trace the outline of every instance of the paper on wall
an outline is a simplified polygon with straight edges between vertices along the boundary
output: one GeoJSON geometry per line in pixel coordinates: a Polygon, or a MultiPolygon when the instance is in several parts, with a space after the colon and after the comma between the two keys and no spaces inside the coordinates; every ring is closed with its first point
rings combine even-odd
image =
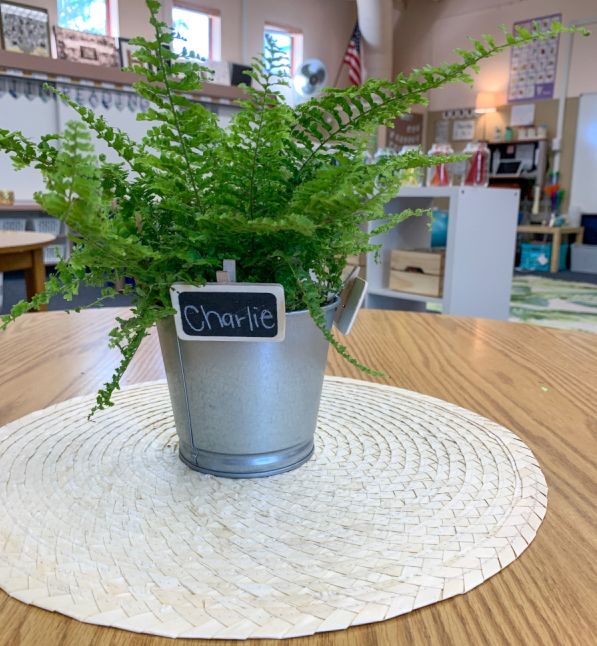
{"type": "Polygon", "coordinates": [[[512,106],[510,124],[512,126],[523,126],[534,125],[535,113],[535,105],[531,103],[529,104],[517,104],[512,106]]]}
{"type": "Polygon", "coordinates": [[[474,118],[469,120],[457,120],[453,122],[452,139],[455,141],[470,141],[474,139],[475,127],[475,122],[474,118]]]}

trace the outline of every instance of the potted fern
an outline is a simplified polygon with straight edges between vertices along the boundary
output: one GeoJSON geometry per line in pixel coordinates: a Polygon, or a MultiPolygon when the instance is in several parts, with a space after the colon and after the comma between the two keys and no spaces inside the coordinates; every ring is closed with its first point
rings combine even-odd
{"type": "Polygon", "coordinates": [[[34,166],[43,173],[47,190],[35,197],[45,211],[65,222],[74,233],[72,256],[60,262],[39,296],[16,305],[3,320],[4,327],[25,312],[36,309],[58,294],[70,300],[82,283],[102,287],[101,301],[115,296],[114,285],[124,281],[135,302],[128,317],[118,319],[108,342],[122,351],[122,360],[111,380],[100,389],[93,413],[111,405],[113,392],[148,330],[157,324],[168,377],[182,457],[191,467],[222,475],[242,476],[265,475],[291,469],[308,459],[313,449],[313,436],[328,344],[361,370],[372,372],[349,355],[330,330],[347,256],[376,250],[369,239],[416,213],[384,214],[384,205],[398,191],[403,171],[437,162],[416,151],[363,164],[364,152],[375,129],[424,102],[427,91],[455,81],[471,81],[468,72],[482,60],[508,47],[555,36],[562,28],[557,24],[548,32],[518,30],[498,45],[490,35],[474,42],[471,51],[459,51],[461,62],[417,70],[389,81],[371,79],[358,88],[332,89],[294,108],[285,103],[278,89],[288,81],[277,71],[282,58],[274,46],[252,65],[253,87],[245,87],[246,97],[228,129],[219,127],[216,116],[192,97],[210,71],[196,61],[178,59],[171,51],[172,33],[158,18],[159,0],[146,0],[155,40],[135,39],[139,48],[132,69],[141,78],[134,89],[151,104],[138,118],[152,122],[145,138],[137,143],[90,110],[61,95],[80,115],[81,121],[68,124],[63,135],[48,135],[35,144],[19,134],[0,129],[0,147],[19,167],[34,166]],[[184,342],[175,335],[170,287],[174,284],[203,285],[214,282],[224,259],[236,260],[238,282],[282,285],[287,315],[286,339],[281,343],[184,342]],[[119,154],[119,164],[93,153],[89,130],[119,154]],[[365,234],[363,224],[382,219],[384,223],[365,234]]]}

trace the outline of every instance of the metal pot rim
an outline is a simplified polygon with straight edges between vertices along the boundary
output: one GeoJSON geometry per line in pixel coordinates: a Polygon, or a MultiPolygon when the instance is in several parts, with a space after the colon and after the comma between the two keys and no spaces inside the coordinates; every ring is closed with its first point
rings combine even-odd
{"type": "MultiPolygon", "coordinates": [[[[340,302],[340,298],[336,295],[333,301],[326,304],[321,307],[322,311],[327,311],[336,307],[337,307],[340,302]]],[[[309,310],[305,309],[303,310],[299,310],[290,312],[286,311],[286,316],[303,315],[309,313],[309,310]]]]}

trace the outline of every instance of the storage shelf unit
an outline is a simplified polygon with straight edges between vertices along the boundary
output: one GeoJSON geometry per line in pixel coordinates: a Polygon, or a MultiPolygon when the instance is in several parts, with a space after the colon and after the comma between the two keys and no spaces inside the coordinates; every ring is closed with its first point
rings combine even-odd
{"type": "Polygon", "coordinates": [[[490,180],[508,180],[514,177],[520,180],[526,180],[543,187],[547,165],[548,143],[547,139],[530,139],[528,140],[519,140],[508,142],[489,142],[489,149],[491,154],[490,165],[490,180]],[[513,161],[520,160],[525,164],[522,172],[518,176],[506,175],[497,175],[495,172],[500,161],[513,161]],[[524,154],[519,152],[519,148],[528,151],[524,154]],[[532,153],[529,158],[528,152],[532,153]]]}
{"type": "Polygon", "coordinates": [[[526,198],[532,201],[532,213],[530,219],[536,219],[539,213],[543,187],[545,182],[548,161],[549,143],[547,139],[524,139],[508,142],[502,141],[489,143],[489,149],[491,154],[490,163],[490,185],[497,187],[515,187],[520,189],[522,193],[522,198],[526,198]],[[522,162],[522,171],[519,176],[495,174],[500,161],[518,161],[522,162]]]}
{"type": "MultiPolygon", "coordinates": [[[[388,290],[391,249],[420,249],[430,247],[429,217],[413,217],[401,223],[388,232],[372,238],[373,244],[382,244],[380,264],[375,263],[374,253],[367,254],[366,271],[369,287],[366,300],[366,307],[388,309],[424,309],[427,303],[441,304],[443,313],[504,320],[508,318],[513,271],[519,198],[519,190],[464,187],[440,187],[418,188],[402,188],[397,196],[386,205],[386,213],[395,213],[405,209],[430,208],[434,199],[447,198],[449,202],[449,213],[443,289],[441,298],[388,290]]],[[[368,226],[371,231],[382,222],[371,222],[368,226]]]]}

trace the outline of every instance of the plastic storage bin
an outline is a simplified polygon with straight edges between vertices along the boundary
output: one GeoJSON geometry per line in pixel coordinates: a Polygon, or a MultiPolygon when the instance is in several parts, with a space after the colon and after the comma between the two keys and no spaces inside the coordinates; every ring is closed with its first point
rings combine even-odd
{"type": "Polygon", "coordinates": [[[58,263],[61,258],[66,258],[67,252],[67,248],[66,244],[62,243],[48,245],[44,249],[44,265],[54,265],[58,263]]]}
{"type": "Polygon", "coordinates": [[[577,244],[573,244],[571,248],[571,270],[575,272],[597,274],[597,245],[577,244]]]}
{"type": "Polygon", "coordinates": [[[9,231],[25,231],[26,227],[26,218],[6,218],[0,217],[0,230],[9,231]]]}
{"type": "Polygon", "coordinates": [[[584,228],[583,243],[586,245],[597,245],[597,214],[583,214],[581,220],[581,224],[584,228]]]}
{"type": "Polygon", "coordinates": [[[443,211],[436,209],[432,209],[431,238],[431,247],[447,247],[447,241],[448,211],[443,211]]]}
{"type": "MultiPolygon", "coordinates": [[[[551,256],[551,243],[521,243],[521,256],[520,265],[518,269],[527,271],[548,272],[550,268],[551,256]]],[[[566,263],[569,247],[569,243],[562,243],[560,247],[559,265],[558,271],[566,270],[566,263]]]]}
{"type": "Polygon", "coordinates": [[[55,236],[59,235],[61,231],[62,222],[54,218],[48,217],[46,218],[32,218],[31,223],[32,229],[37,232],[51,234],[55,236]]]}

